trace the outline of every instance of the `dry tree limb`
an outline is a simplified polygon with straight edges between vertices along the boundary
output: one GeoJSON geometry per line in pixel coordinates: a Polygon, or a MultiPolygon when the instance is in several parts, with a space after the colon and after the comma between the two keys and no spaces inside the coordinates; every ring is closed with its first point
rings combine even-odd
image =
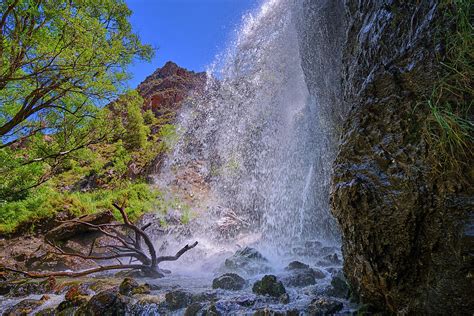
{"type": "Polygon", "coordinates": [[[176,261],[186,252],[197,246],[197,241],[190,245],[186,245],[173,256],[158,256],[151,239],[145,231],[152,223],[147,224],[140,228],[135,225],[129,220],[128,216],[123,207],[116,204],[112,204],[120,213],[124,223],[94,224],[77,219],[73,219],[65,222],[73,222],[87,226],[93,230],[97,231],[118,243],[101,246],[96,246],[96,239],[94,239],[89,249],[88,255],[78,252],[67,252],[47,239],[46,242],[56,250],[51,253],[61,256],[76,257],[88,260],[102,261],[115,260],[120,264],[99,265],[99,267],[75,272],[57,271],[59,272],[37,272],[23,271],[16,269],[5,267],[0,268],[0,270],[5,270],[21,274],[29,278],[61,277],[79,277],[99,272],[114,270],[122,270],[126,269],[141,270],[146,276],[159,277],[163,276],[162,270],[160,270],[158,264],[165,261],[176,261]],[[102,248],[107,250],[108,254],[100,255],[94,255],[94,248],[102,248]],[[133,235],[120,233],[119,228],[133,232],[133,235]],[[123,264],[121,259],[129,258],[129,264],[123,264]],[[142,247],[142,241],[146,247],[146,252],[142,247]],[[141,264],[130,264],[135,261],[141,264]]]}

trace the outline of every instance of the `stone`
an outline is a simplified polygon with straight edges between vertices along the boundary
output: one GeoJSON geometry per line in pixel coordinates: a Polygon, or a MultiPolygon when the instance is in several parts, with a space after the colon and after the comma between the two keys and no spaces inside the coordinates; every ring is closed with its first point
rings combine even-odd
{"type": "Polygon", "coordinates": [[[282,278],[282,281],[285,286],[292,287],[303,287],[316,284],[316,280],[313,274],[313,273],[312,269],[304,269],[306,270],[301,270],[295,271],[289,275],[282,278]]]}
{"type": "Polygon", "coordinates": [[[21,301],[4,312],[3,315],[14,316],[27,315],[31,313],[36,309],[45,303],[49,298],[50,297],[44,296],[39,299],[40,300],[34,299],[26,299],[21,301]]]}
{"type": "Polygon", "coordinates": [[[259,252],[255,249],[250,247],[246,247],[238,250],[232,257],[225,260],[224,266],[228,269],[235,271],[253,275],[253,274],[264,273],[271,271],[268,260],[259,252]]]}
{"type": "Polygon", "coordinates": [[[303,263],[298,261],[293,261],[289,263],[289,265],[284,269],[287,270],[294,270],[305,269],[309,269],[309,265],[303,263]]]}
{"type": "Polygon", "coordinates": [[[189,293],[185,292],[181,290],[174,290],[176,291],[172,291],[165,294],[165,300],[170,310],[176,310],[187,307],[188,306],[192,303],[193,299],[192,295],[189,293]]]}
{"type": "Polygon", "coordinates": [[[348,298],[350,293],[350,290],[345,277],[341,270],[338,273],[334,275],[331,281],[331,287],[328,292],[328,295],[341,298],[348,298]]]}
{"type": "Polygon", "coordinates": [[[10,282],[5,281],[1,281],[3,282],[0,282],[0,295],[6,295],[12,290],[13,286],[10,282]]]}
{"type": "Polygon", "coordinates": [[[280,295],[279,300],[280,303],[284,304],[288,304],[290,302],[290,298],[288,293],[283,293],[285,294],[280,295]]]}
{"type": "Polygon", "coordinates": [[[218,316],[222,315],[218,310],[215,304],[211,304],[208,308],[203,311],[202,316],[218,316]]]}
{"type": "Polygon", "coordinates": [[[119,293],[126,296],[130,296],[132,293],[132,291],[138,287],[139,287],[139,285],[137,281],[132,278],[126,277],[122,282],[119,287],[119,293]]]}
{"type": "MultiPolygon", "coordinates": [[[[52,241],[63,241],[84,233],[95,231],[86,225],[80,223],[74,222],[66,222],[49,231],[45,236],[45,239],[52,241]]],[[[81,221],[96,225],[109,223],[114,220],[114,216],[112,212],[108,210],[97,213],[82,216],[76,219],[81,221]]]]}
{"type": "Polygon", "coordinates": [[[285,287],[281,281],[278,281],[276,276],[272,275],[266,275],[260,280],[255,282],[253,286],[252,290],[255,294],[264,295],[268,295],[277,298],[286,293],[285,287]]]}
{"type": "Polygon", "coordinates": [[[325,298],[319,298],[312,301],[308,308],[308,311],[311,316],[319,316],[332,315],[336,314],[343,309],[343,305],[342,303],[338,301],[325,298]]]}
{"type": "Polygon", "coordinates": [[[184,313],[184,316],[197,316],[199,312],[203,307],[203,304],[196,302],[194,303],[193,303],[187,307],[184,313]]]}
{"type": "Polygon", "coordinates": [[[125,296],[121,295],[116,288],[102,291],[95,295],[84,305],[79,309],[79,315],[83,315],[80,313],[84,313],[87,315],[124,315],[127,309],[127,305],[130,303],[130,299],[125,296]]]}
{"type": "Polygon", "coordinates": [[[237,274],[233,273],[226,273],[213,280],[212,287],[215,289],[219,288],[222,289],[230,290],[234,290],[234,291],[243,289],[246,283],[244,279],[237,274]]]}

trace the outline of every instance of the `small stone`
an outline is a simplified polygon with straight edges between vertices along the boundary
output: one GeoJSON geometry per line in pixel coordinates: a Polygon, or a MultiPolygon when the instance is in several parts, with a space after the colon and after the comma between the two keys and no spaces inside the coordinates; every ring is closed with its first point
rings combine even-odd
{"type": "Polygon", "coordinates": [[[290,302],[290,298],[288,293],[283,293],[285,294],[282,294],[279,298],[280,303],[284,304],[288,304],[290,302]]]}
{"type": "Polygon", "coordinates": [[[320,298],[312,301],[308,309],[310,315],[318,316],[329,315],[333,315],[339,312],[343,308],[343,304],[342,303],[337,301],[324,298],[320,298]]]}
{"type": "Polygon", "coordinates": [[[196,303],[198,302],[194,303],[193,303],[187,307],[185,311],[184,316],[197,316],[200,310],[202,309],[203,305],[200,303],[196,303]]]}
{"type": "Polygon", "coordinates": [[[289,263],[289,265],[284,269],[290,271],[292,270],[307,269],[309,268],[309,265],[303,263],[298,261],[293,261],[289,263]]]}
{"type": "Polygon", "coordinates": [[[119,287],[119,293],[123,295],[127,296],[131,295],[132,291],[139,286],[138,282],[135,280],[131,278],[127,277],[122,282],[119,287]]]}
{"type": "Polygon", "coordinates": [[[331,281],[331,289],[327,293],[331,296],[342,298],[348,298],[349,296],[350,290],[346,280],[341,270],[340,272],[339,272],[335,275],[331,281]]]}
{"type": "Polygon", "coordinates": [[[252,291],[256,294],[263,295],[267,295],[275,297],[279,297],[283,294],[286,293],[285,287],[283,286],[282,282],[277,280],[276,276],[272,275],[265,275],[260,281],[256,281],[253,286],[252,291]]]}
{"type": "Polygon", "coordinates": [[[179,290],[175,290],[177,291],[173,291],[166,293],[165,298],[166,302],[171,310],[175,310],[187,307],[188,306],[192,303],[192,295],[189,293],[179,290]]]}
{"type": "Polygon", "coordinates": [[[214,289],[221,288],[219,289],[234,290],[242,290],[245,285],[245,280],[237,274],[233,273],[227,273],[223,275],[218,277],[213,280],[212,286],[214,289]]]}

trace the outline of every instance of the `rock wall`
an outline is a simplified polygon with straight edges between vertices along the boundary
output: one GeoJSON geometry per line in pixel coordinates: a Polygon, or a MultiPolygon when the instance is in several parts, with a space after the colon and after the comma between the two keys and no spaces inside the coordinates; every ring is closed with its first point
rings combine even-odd
{"type": "Polygon", "coordinates": [[[436,31],[445,27],[437,1],[345,0],[347,31],[344,42],[342,81],[344,104],[349,109],[335,163],[331,196],[332,210],[342,230],[345,274],[356,296],[379,311],[406,314],[471,314],[474,310],[473,280],[474,270],[473,207],[472,189],[457,178],[437,176],[432,172],[433,160],[423,136],[425,122],[430,114],[426,101],[441,70],[435,54],[442,54],[442,45],[436,42],[436,31]]]}

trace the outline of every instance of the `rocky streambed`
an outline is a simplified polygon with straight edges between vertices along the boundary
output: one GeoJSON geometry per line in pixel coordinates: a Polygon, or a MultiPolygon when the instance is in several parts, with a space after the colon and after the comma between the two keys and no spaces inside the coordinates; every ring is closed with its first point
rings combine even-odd
{"type": "Polygon", "coordinates": [[[282,269],[274,269],[272,263],[254,248],[244,247],[225,259],[216,271],[202,271],[191,274],[172,274],[160,279],[120,277],[121,274],[103,274],[92,277],[75,279],[67,278],[53,278],[38,280],[14,279],[12,275],[3,275],[4,280],[0,284],[0,310],[3,315],[189,315],[326,315],[351,313],[355,307],[348,302],[349,291],[341,271],[340,253],[332,247],[325,247],[317,242],[313,242],[319,249],[319,257],[305,257],[303,261],[291,261],[282,269]]]}

